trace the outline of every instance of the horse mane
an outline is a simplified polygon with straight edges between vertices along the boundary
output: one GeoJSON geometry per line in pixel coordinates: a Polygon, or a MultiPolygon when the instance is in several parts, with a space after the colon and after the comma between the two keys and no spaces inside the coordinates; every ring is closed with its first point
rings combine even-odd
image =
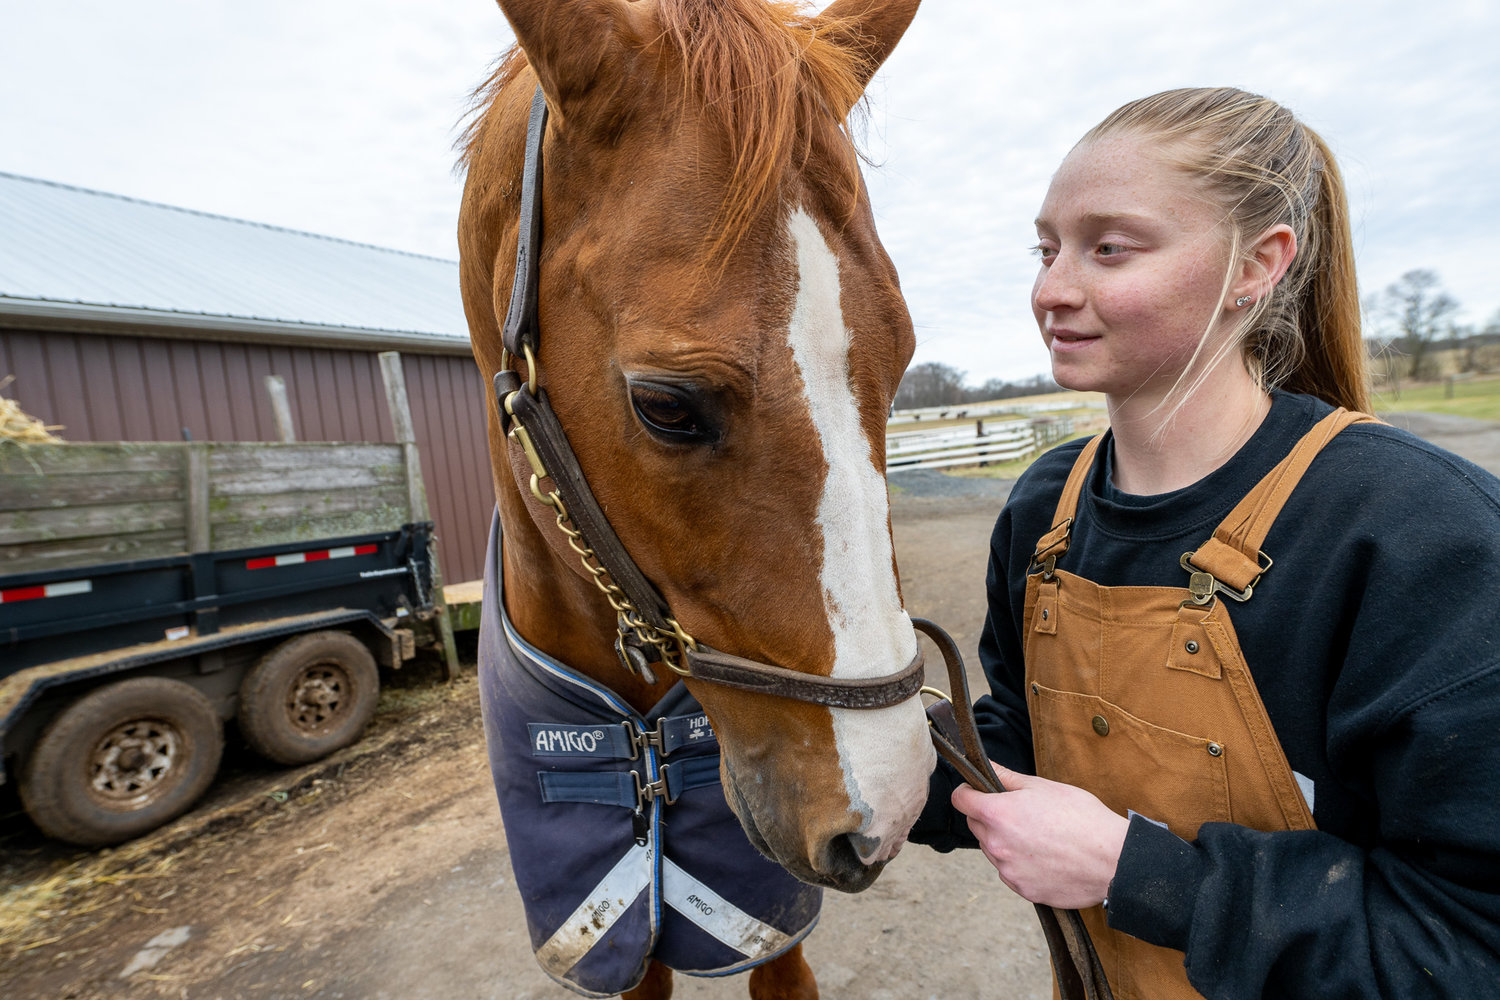
{"type": "MultiPolygon", "coordinates": [[[[655,7],[661,30],[657,40],[675,49],[684,89],[725,135],[733,167],[711,240],[715,251],[733,250],[753,222],[780,196],[779,184],[791,166],[805,166],[816,144],[844,152],[830,179],[846,211],[854,211],[860,190],[857,149],[849,136],[848,113],[859,107],[871,69],[867,57],[834,39],[849,36],[850,25],[808,15],[804,0],[657,0],[655,7]],[[842,142],[829,144],[829,136],[839,136],[842,142]]],[[[470,121],[459,138],[460,166],[472,169],[478,156],[485,115],[502,90],[528,66],[524,53],[514,45],[473,95],[470,121]]]]}
{"type": "Polygon", "coordinates": [[[859,191],[858,166],[842,109],[853,109],[860,103],[868,73],[857,54],[834,42],[835,27],[806,16],[802,3],[758,0],[659,0],[658,9],[665,36],[676,43],[687,81],[706,111],[715,117],[729,141],[734,167],[721,207],[715,250],[731,248],[778,194],[779,182],[791,166],[805,164],[831,117],[845,136],[842,170],[832,179],[840,183],[846,208],[853,210],[859,191]]]}

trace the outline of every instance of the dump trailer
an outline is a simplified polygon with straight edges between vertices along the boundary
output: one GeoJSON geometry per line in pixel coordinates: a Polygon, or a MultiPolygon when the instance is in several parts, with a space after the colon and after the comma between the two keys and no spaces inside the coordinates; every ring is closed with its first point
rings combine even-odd
{"type": "Polygon", "coordinates": [[[214,780],[229,721],[251,748],[276,763],[295,765],[315,760],[355,741],[375,711],[381,668],[396,669],[422,645],[441,646],[444,614],[430,522],[411,517],[426,510],[407,445],[214,443],[0,444],[0,782],[15,782],[25,811],[45,834],[85,846],[116,843],[145,833],[188,810],[214,780]]]}

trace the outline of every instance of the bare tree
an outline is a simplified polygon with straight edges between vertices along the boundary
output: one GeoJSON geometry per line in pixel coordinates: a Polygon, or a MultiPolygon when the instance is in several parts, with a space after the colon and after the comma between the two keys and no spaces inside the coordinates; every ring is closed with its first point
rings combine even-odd
{"type": "Polygon", "coordinates": [[[1427,373],[1429,348],[1437,340],[1454,332],[1451,318],[1460,308],[1459,302],[1442,289],[1438,275],[1432,270],[1416,269],[1407,272],[1367,303],[1366,309],[1386,326],[1392,342],[1406,354],[1410,361],[1408,372],[1410,377],[1417,378],[1427,373]]]}
{"type": "Polygon", "coordinates": [[[1039,374],[1028,379],[1012,382],[997,378],[988,380],[976,388],[968,391],[967,399],[974,402],[998,400],[1057,392],[1061,389],[1049,375],[1039,374]]]}
{"type": "Polygon", "coordinates": [[[894,404],[897,410],[992,401],[1059,391],[1059,387],[1049,375],[1041,374],[1014,383],[994,377],[973,388],[964,383],[966,373],[942,363],[926,362],[910,367],[902,380],[894,404]]]}
{"type": "Polygon", "coordinates": [[[966,373],[947,365],[936,362],[926,362],[909,368],[902,379],[895,400],[896,409],[905,409],[958,404],[965,401],[964,377],[966,373]]]}

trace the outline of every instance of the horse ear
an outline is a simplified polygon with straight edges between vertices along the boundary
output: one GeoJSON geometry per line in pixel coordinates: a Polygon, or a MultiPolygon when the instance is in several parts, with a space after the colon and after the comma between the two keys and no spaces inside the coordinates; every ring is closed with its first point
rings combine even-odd
{"type": "Polygon", "coordinates": [[[624,52],[623,41],[635,28],[640,16],[626,0],[497,0],[552,106],[566,116],[567,110],[603,76],[606,62],[624,52]]]}
{"type": "Polygon", "coordinates": [[[862,84],[867,86],[875,73],[889,56],[905,32],[917,10],[920,0],[837,0],[818,15],[817,22],[821,30],[843,47],[857,53],[864,68],[862,84]]]}

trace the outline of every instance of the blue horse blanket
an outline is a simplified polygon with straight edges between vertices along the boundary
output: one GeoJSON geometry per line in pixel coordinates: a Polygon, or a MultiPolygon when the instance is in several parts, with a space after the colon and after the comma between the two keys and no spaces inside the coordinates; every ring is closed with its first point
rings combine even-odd
{"type": "Polygon", "coordinates": [[[640,983],[651,957],[689,975],[713,976],[739,972],[776,956],[800,941],[817,924],[822,890],[799,881],[754,850],[725,800],[719,781],[719,746],[704,712],[680,682],[643,716],[611,690],[535,649],[517,633],[503,608],[499,518],[495,518],[487,556],[479,651],[479,689],[491,766],[517,885],[523,898],[533,949],[546,974],[584,996],[614,996],[640,983]]]}

